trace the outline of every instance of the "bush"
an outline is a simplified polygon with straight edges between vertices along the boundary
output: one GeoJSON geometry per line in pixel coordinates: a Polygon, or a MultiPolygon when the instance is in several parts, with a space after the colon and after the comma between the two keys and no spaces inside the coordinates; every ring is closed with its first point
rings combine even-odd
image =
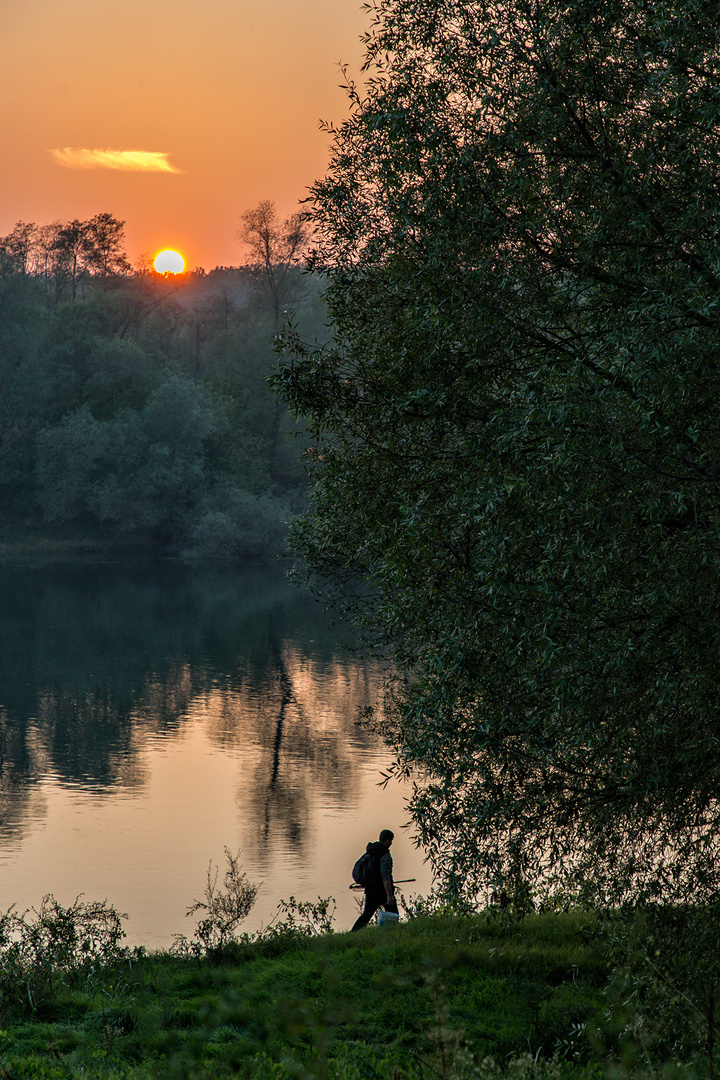
{"type": "Polygon", "coordinates": [[[84,902],[79,895],[70,907],[65,908],[51,895],[45,895],[38,911],[32,908],[19,915],[13,906],[0,915],[0,1009],[3,1013],[15,1008],[33,1012],[52,995],[58,984],[68,985],[76,983],[91,974],[97,964],[108,964],[122,958],[126,951],[120,944],[125,935],[121,920],[127,918],[105,902],[84,902]]]}
{"type": "Polygon", "coordinates": [[[281,900],[272,921],[258,933],[257,939],[266,941],[274,938],[291,936],[300,937],[310,937],[333,933],[332,925],[336,908],[336,900],[331,897],[324,898],[318,897],[317,902],[307,901],[298,901],[292,896],[287,900],[281,900]]]}
{"type": "Polygon", "coordinates": [[[249,913],[257,896],[258,886],[250,882],[239,864],[240,853],[233,855],[226,846],[225,851],[227,866],[223,879],[223,889],[218,888],[219,869],[210,861],[208,868],[204,899],[195,901],[186,913],[188,918],[201,910],[206,914],[198,921],[194,934],[195,942],[190,942],[182,934],[176,937],[174,947],[176,953],[191,952],[197,955],[210,954],[218,958],[236,938],[235,932],[239,924],[249,913]]]}

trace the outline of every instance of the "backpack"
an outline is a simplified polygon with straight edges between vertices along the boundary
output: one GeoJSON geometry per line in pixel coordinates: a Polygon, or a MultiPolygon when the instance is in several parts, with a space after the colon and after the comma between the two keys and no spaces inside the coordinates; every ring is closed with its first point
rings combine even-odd
{"type": "Polygon", "coordinates": [[[364,887],[368,887],[379,876],[376,855],[375,851],[366,851],[355,863],[352,870],[352,876],[355,882],[364,887]]]}

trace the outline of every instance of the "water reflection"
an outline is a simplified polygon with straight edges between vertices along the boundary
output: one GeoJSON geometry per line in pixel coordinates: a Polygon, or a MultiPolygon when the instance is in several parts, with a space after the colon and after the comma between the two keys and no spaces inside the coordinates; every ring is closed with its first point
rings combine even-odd
{"type": "MultiPolygon", "coordinates": [[[[180,893],[189,863],[205,866],[225,843],[243,846],[247,866],[288,896],[281,874],[306,882],[329,877],[328,854],[348,841],[348,826],[363,844],[377,823],[369,820],[382,807],[374,789],[383,752],[355,725],[358,708],[374,699],[378,676],[347,652],[313,598],[289,588],[280,570],[147,564],[126,567],[103,565],[0,569],[0,861],[16,859],[0,886],[0,908],[13,901],[37,902],[38,893],[25,898],[12,893],[35,861],[57,858],[57,867],[42,866],[43,889],[57,892],[56,879],[86,893],[101,852],[116,878],[125,859],[136,877],[133,894],[168,892],[165,903],[184,909],[193,896],[180,893]],[[175,862],[165,862],[166,848],[175,850],[175,862]],[[153,876],[162,864],[163,882],[153,876]]],[[[168,934],[153,915],[156,940],[168,934]]]]}
{"type": "MultiPolygon", "coordinates": [[[[220,716],[213,721],[219,746],[250,738],[271,749],[270,780],[278,781],[284,741],[290,752],[314,752],[309,713],[322,725],[323,704],[316,695],[334,693],[327,676],[349,683],[342,671],[349,664],[313,601],[302,594],[289,593],[283,575],[259,568],[242,574],[228,569],[192,569],[162,564],[122,569],[102,566],[0,572],[0,722],[3,787],[21,788],[52,772],[61,781],[100,789],[143,783],[143,773],[132,760],[144,736],[177,733],[191,703],[220,690],[223,703],[220,716]]],[[[354,694],[369,692],[365,673],[354,694]]]]}

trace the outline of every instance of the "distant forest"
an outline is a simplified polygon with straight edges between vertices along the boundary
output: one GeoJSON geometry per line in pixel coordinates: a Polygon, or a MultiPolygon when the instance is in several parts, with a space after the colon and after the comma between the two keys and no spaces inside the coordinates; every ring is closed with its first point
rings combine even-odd
{"type": "Polygon", "coordinates": [[[322,337],[326,316],[318,285],[296,265],[304,236],[298,216],[278,223],[271,202],[243,215],[241,235],[249,250],[248,265],[162,276],[149,268],[131,269],[124,250],[124,223],[102,213],[90,219],[42,226],[20,223],[0,241],[0,493],[3,529],[21,533],[28,528],[110,537],[134,534],[187,557],[257,557],[281,550],[287,519],[304,504],[305,484],[297,425],[266,384],[274,364],[273,337],[290,311],[304,336],[322,337]]]}

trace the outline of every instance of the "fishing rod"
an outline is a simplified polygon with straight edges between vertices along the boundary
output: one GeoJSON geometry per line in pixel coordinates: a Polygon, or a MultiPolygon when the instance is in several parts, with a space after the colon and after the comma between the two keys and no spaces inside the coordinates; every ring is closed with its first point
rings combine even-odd
{"type": "MultiPolygon", "coordinates": [[[[416,881],[416,879],[402,879],[399,881],[395,881],[394,884],[395,885],[407,883],[412,883],[416,881]]],[[[353,890],[364,890],[365,886],[358,884],[352,884],[348,887],[353,890]]]]}

